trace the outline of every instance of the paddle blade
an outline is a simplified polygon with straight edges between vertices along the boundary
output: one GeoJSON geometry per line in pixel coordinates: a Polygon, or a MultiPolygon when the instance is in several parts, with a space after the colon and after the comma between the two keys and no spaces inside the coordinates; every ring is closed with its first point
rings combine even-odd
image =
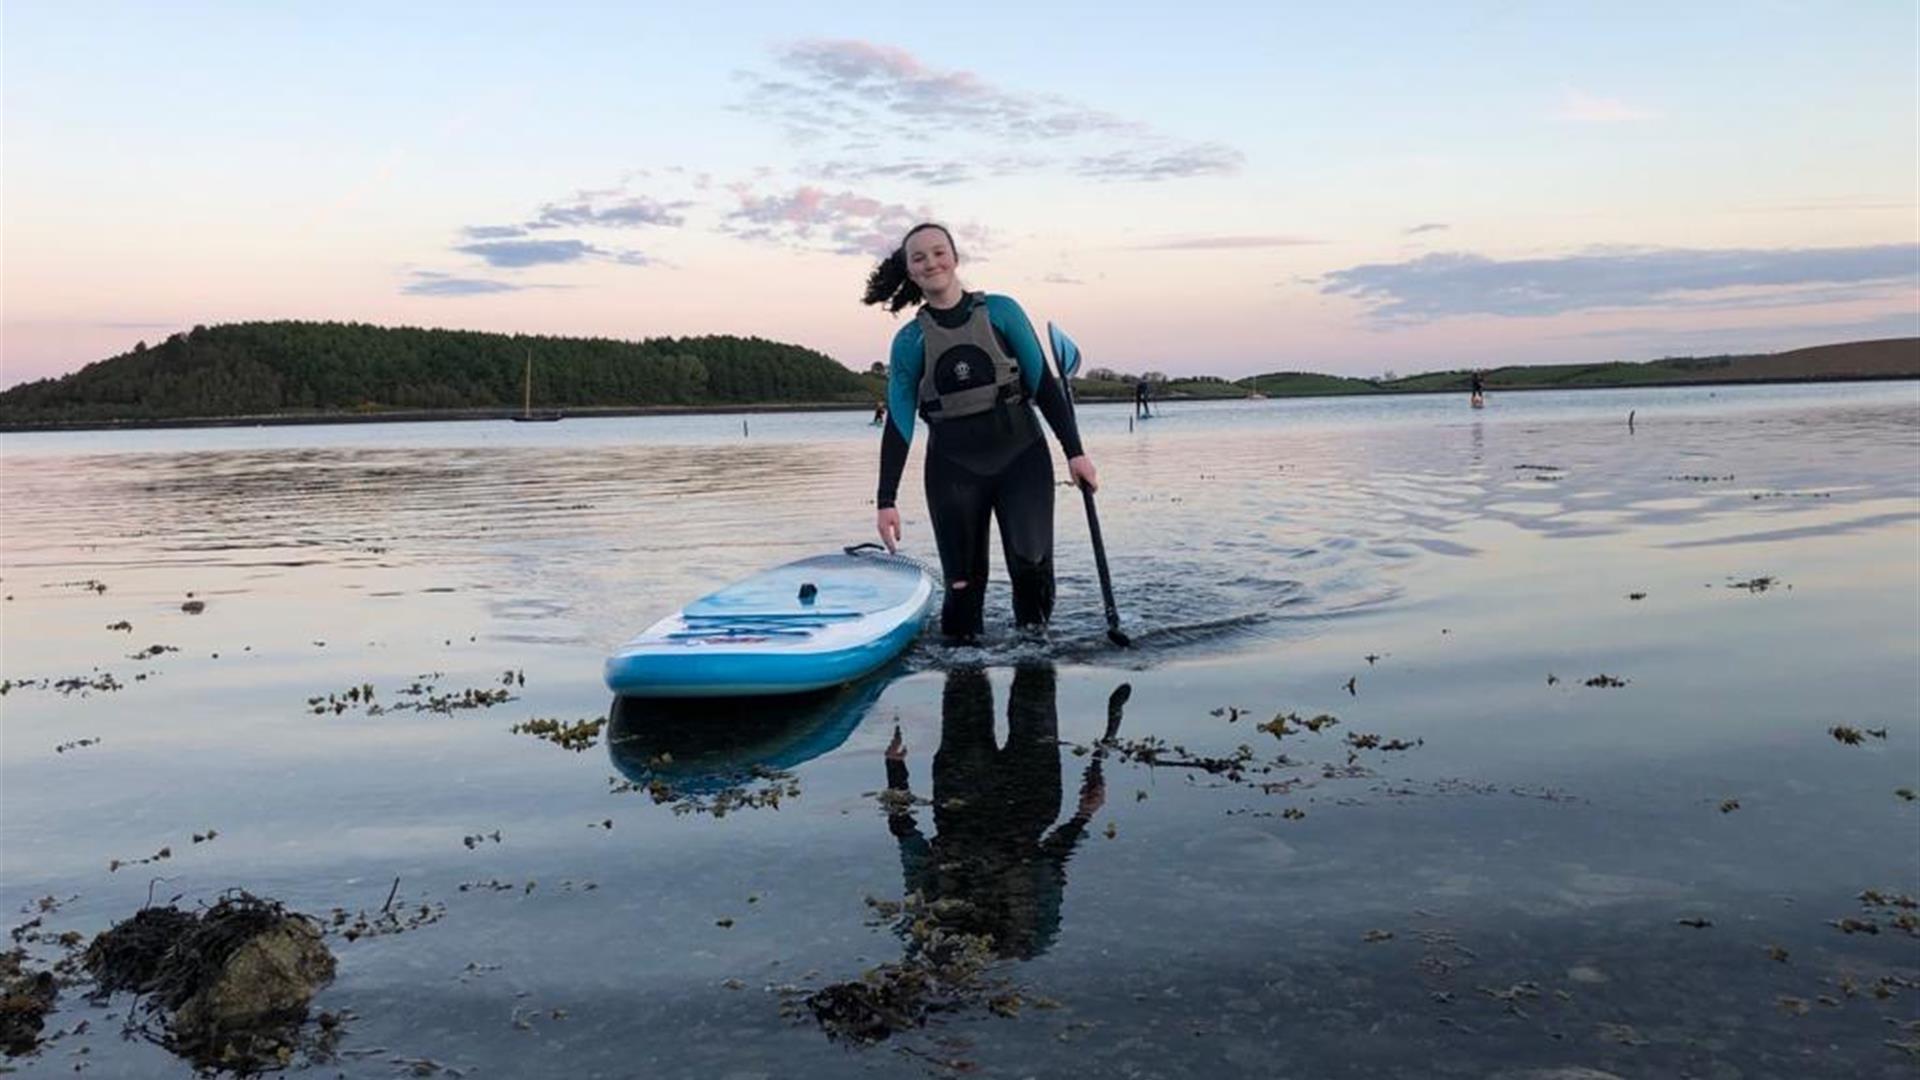
{"type": "Polygon", "coordinates": [[[1049,321],[1048,328],[1049,339],[1056,365],[1064,377],[1071,378],[1080,366],[1081,356],[1079,348],[1057,325],[1049,321]]]}

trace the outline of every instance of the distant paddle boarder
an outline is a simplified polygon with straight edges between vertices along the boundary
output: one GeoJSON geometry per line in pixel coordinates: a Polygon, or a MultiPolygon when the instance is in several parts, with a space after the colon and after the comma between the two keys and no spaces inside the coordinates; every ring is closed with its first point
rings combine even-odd
{"type": "Polygon", "coordinates": [[[1043,628],[1051,616],[1055,591],[1053,564],[1053,463],[1034,406],[1062,445],[1072,479],[1087,490],[1098,489],[1097,471],[1082,447],[1070,402],[1046,360],[1030,320],[1011,297],[965,290],[956,274],[960,256],[946,227],[926,222],[909,229],[900,246],[870,273],[862,300],[895,313],[918,303],[917,315],[894,335],[888,369],[888,421],[882,434],[875,528],[890,551],[901,539],[901,518],[895,502],[917,416],[927,419],[929,442],[925,460],[925,492],[945,589],[940,628],[949,639],[973,640],[982,632],[988,569],[989,518],[997,522],[1011,585],[1015,622],[1023,628],[1043,628]]]}
{"type": "Polygon", "coordinates": [[[1484,407],[1484,382],[1481,370],[1475,369],[1470,372],[1470,407],[1477,409],[1484,407]]]}
{"type": "Polygon", "coordinates": [[[1150,382],[1142,377],[1136,384],[1135,391],[1136,418],[1150,418],[1152,414],[1150,406],[1150,382]]]}

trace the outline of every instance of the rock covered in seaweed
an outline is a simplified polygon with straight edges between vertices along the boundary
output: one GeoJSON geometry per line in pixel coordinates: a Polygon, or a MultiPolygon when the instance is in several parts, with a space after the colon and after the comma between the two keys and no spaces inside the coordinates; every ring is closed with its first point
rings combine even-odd
{"type": "Polygon", "coordinates": [[[125,989],[148,995],[148,1019],[160,1021],[157,1040],[202,1067],[249,1071],[286,1064],[314,993],[334,977],[335,963],[315,919],[287,911],[281,904],[240,891],[226,895],[201,914],[172,908],[146,908],[98,936],[89,947],[85,962],[103,992],[125,989]]]}

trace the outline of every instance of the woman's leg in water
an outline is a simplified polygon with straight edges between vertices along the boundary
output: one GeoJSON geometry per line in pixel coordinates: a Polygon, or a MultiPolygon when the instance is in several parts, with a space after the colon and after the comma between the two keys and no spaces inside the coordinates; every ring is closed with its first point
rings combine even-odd
{"type": "Polygon", "coordinates": [[[925,469],[925,489],[930,518],[942,567],[944,598],[941,616],[941,633],[949,639],[966,640],[978,637],[983,629],[983,608],[988,572],[988,536],[994,481],[980,476],[929,451],[925,469]]]}
{"type": "Polygon", "coordinates": [[[1043,627],[1049,622],[1055,599],[1055,582],[1052,556],[1054,513],[1054,474],[1050,447],[1043,439],[1018,456],[1001,475],[995,493],[993,510],[998,522],[1004,557],[1012,588],[1015,622],[1022,627],[1043,627]]]}

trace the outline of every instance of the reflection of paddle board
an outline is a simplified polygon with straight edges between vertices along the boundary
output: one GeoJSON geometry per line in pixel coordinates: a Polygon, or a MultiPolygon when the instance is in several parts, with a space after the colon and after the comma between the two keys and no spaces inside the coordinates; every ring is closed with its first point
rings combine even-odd
{"type": "Polygon", "coordinates": [[[934,596],[933,581],[919,563],[862,545],[845,552],[811,557],[763,571],[701,598],[654,624],[607,659],[603,678],[615,694],[642,697],[708,697],[792,694],[835,686],[861,677],[900,653],[917,635],[934,596]]]}
{"type": "Polygon", "coordinates": [[[727,701],[655,700],[620,697],[613,702],[606,742],[614,767],[629,780],[642,785],[657,778],[683,794],[705,794],[752,779],[755,770],[789,769],[837,749],[857,728],[892,678],[878,673],[848,686],[796,696],[727,701]]]}

